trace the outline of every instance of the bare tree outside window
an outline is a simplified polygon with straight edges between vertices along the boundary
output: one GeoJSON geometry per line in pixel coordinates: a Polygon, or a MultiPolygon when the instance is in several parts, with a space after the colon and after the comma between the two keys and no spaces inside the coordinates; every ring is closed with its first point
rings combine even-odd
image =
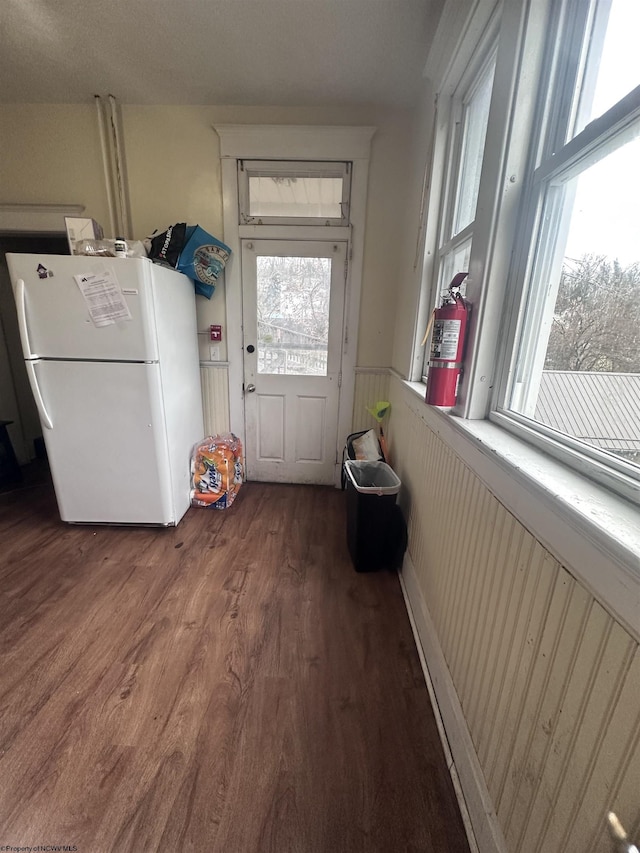
{"type": "Polygon", "coordinates": [[[640,263],[636,262],[624,267],[617,261],[602,255],[587,254],[575,260],[565,258],[544,367],[547,370],[593,371],[628,373],[640,373],[640,263]]]}
{"type": "Polygon", "coordinates": [[[257,264],[258,373],[272,373],[313,375],[326,375],[327,370],[331,269],[331,258],[303,257],[258,256],[257,264]]]}
{"type": "Polygon", "coordinates": [[[549,59],[540,80],[528,170],[529,185],[522,195],[523,226],[514,257],[519,257],[513,289],[520,294],[511,329],[514,345],[503,376],[495,410],[496,419],[558,460],[635,503],[639,502],[640,464],[640,255],[637,236],[640,219],[640,80],[636,45],[640,14],[640,4],[621,0],[560,0],[553,4],[546,46],[549,59]]]}
{"type": "Polygon", "coordinates": [[[640,261],[625,265],[607,255],[586,253],[577,258],[564,257],[543,368],[537,387],[534,419],[556,430],[635,464],[640,461],[640,261]]]}

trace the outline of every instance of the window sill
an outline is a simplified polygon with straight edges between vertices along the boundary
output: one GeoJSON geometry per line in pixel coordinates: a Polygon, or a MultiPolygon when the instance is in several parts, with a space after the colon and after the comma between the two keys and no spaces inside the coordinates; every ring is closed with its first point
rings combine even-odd
{"type": "Polygon", "coordinates": [[[488,420],[470,421],[456,417],[447,411],[425,405],[423,384],[403,381],[407,405],[460,456],[504,506],[584,585],[592,592],[603,606],[640,640],[640,516],[636,507],[562,465],[488,420]]]}

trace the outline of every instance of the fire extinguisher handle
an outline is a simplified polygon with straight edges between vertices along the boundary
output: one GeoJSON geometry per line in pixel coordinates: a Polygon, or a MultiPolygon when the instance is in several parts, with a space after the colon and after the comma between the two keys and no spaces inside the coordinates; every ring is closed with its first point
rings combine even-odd
{"type": "Polygon", "coordinates": [[[454,277],[451,282],[449,286],[449,290],[456,288],[459,290],[464,280],[468,276],[468,272],[458,272],[454,277]]]}

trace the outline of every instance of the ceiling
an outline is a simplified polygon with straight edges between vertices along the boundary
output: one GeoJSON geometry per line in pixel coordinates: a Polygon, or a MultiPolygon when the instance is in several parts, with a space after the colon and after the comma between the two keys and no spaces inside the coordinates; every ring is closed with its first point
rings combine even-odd
{"type": "Polygon", "coordinates": [[[444,0],[110,0],[109,4],[88,0],[0,0],[0,77],[3,81],[0,103],[90,103],[94,94],[114,94],[121,103],[305,106],[366,104],[410,106],[419,94],[422,71],[444,0]]]}

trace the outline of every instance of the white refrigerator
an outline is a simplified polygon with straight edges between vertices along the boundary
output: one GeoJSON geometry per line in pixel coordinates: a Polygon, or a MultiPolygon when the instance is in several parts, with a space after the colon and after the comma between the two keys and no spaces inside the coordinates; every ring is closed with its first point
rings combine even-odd
{"type": "Polygon", "coordinates": [[[173,526],[178,523],[190,505],[190,451],[204,435],[194,288],[188,277],[145,260],[7,253],[26,367],[40,418],[61,520],[72,523],[102,523],[173,526]]]}

